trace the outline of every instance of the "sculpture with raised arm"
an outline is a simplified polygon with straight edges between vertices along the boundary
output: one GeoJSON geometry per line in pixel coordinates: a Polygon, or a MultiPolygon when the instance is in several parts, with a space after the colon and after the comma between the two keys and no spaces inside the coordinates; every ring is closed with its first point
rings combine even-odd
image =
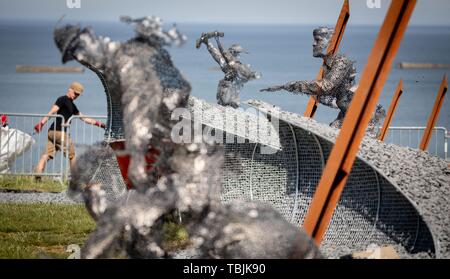
{"type": "Polygon", "coordinates": [[[240,100],[239,93],[245,82],[261,77],[259,73],[252,71],[250,65],[241,63],[239,60],[240,53],[248,53],[238,44],[234,44],[226,50],[223,47],[218,37],[223,37],[225,33],[214,31],[216,32],[202,33],[196,44],[196,48],[200,48],[201,44],[205,44],[212,57],[219,65],[225,76],[222,80],[219,81],[217,92],[217,98],[218,104],[235,108],[239,107],[240,100]],[[215,38],[217,48],[209,41],[211,38],[215,38]]]}

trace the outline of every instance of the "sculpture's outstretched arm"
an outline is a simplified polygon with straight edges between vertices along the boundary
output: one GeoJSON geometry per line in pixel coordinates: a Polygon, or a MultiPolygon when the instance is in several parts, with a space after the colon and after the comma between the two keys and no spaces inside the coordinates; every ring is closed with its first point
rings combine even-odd
{"type": "Polygon", "coordinates": [[[344,61],[340,61],[335,62],[331,69],[327,74],[322,80],[318,80],[307,82],[305,82],[304,93],[312,95],[333,95],[334,91],[335,91],[336,87],[343,83],[345,80],[349,78],[349,73],[352,69],[353,65],[344,61]]]}
{"type": "Polygon", "coordinates": [[[283,85],[278,85],[265,88],[260,90],[260,92],[266,91],[267,92],[274,92],[278,91],[283,90],[297,94],[302,94],[304,89],[304,81],[291,81],[293,82],[289,82],[283,85]]]}
{"type": "Polygon", "coordinates": [[[351,65],[346,63],[338,63],[338,65],[332,67],[332,68],[325,78],[321,80],[305,81],[295,81],[287,83],[283,85],[274,86],[262,89],[260,91],[274,92],[276,91],[285,90],[297,94],[304,94],[316,96],[333,95],[336,88],[338,86],[348,77],[348,73],[351,69],[351,65]]]}

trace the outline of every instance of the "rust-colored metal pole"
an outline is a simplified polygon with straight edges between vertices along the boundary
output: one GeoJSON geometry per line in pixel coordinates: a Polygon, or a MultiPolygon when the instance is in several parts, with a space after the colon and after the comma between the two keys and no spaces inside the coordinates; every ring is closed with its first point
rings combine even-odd
{"type": "Polygon", "coordinates": [[[377,101],[387,77],[417,0],[397,0],[392,1],[369,57],[368,62],[361,77],[361,81],[348,110],[341,129],[327,162],[304,221],[304,228],[315,240],[318,245],[324,236],[335,209],[352,168],[359,147],[375,108],[377,101]]]}
{"type": "Polygon", "coordinates": [[[398,104],[400,98],[403,92],[403,80],[401,79],[398,84],[397,88],[392,99],[388,112],[379,135],[378,138],[380,141],[384,141],[386,135],[392,121],[393,116],[398,104]]]}
{"type": "Polygon", "coordinates": [[[432,133],[433,130],[437,121],[440,110],[444,101],[445,96],[448,88],[447,81],[447,75],[444,75],[444,77],[441,83],[437,98],[436,99],[433,109],[430,116],[420,144],[420,149],[424,151],[427,149],[432,133]]]}
{"type": "MultiPolygon", "coordinates": [[[[333,36],[327,49],[327,53],[331,53],[333,54],[337,53],[338,48],[344,34],[345,28],[349,18],[350,14],[349,1],[345,0],[343,5],[338,19],[334,31],[333,36]]],[[[317,107],[317,103],[315,98],[311,96],[308,102],[307,107],[303,116],[312,118],[316,111],[317,107]]],[[[323,68],[321,67],[317,76],[317,80],[322,79],[323,75],[323,68]]]]}

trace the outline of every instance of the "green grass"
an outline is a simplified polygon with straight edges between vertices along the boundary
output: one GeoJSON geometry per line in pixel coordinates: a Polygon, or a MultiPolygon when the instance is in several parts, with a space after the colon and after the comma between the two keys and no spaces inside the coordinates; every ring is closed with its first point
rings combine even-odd
{"type": "Polygon", "coordinates": [[[69,244],[76,244],[81,246],[85,241],[88,235],[95,228],[95,223],[88,214],[82,205],[33,204],[15,204],[7,203],[5,204],[0,204],[0,258],[40,258],[44,257],[61,258],[66,258],[71,254],[64,251],[69,244]]]}
{"type": "Polygon", "coordinates": [[[62,192],[68,187],[64,184],[62,184],[58,181],[54,180],[50,177],[42,177],[42,182],[36,182],[33,176],[18,176],[0,175],[0,190],[30,190],[42,192],[62,192]]]}
{"type": "Polygon", "coordinates": [[[186,248],[190,244],[189,237],[188,233],[183,225],[175,223],[171,221],[166,221],[163,226],[165,238],[164,237],[163,247],[168,251],[173,251],[186,248]]]}
{"type": "MultiPolygon", "coordinates": [[[[88,214],[83,205],[69,205],[47,204],[35,203],[37,204],[23,204],[5,203],[0,205],[0,258],[45,258],[49,257],[54,258],[66,258],[71,254],[66,251],[68,245],[73,244],[81,246],[87,239],[88,235],[95,227],[95,223],[88,214]]],[[[185,248],[190,244],[188,234],[183,225],[177,223],[169,217],[164,222],[163,228],[165,236],[163,246],[166,250],[171,251],[185,248]]]]}

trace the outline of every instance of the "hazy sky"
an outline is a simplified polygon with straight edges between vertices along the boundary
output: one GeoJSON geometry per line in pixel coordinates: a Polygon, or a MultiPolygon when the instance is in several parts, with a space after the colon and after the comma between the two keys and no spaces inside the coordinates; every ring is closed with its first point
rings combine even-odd
{"type": "MultiPolygon", "coordinates": [[[[344,0],[316,0],[312,1],[300,0],[200,0],[67,0],[0,0],[0,19],[14,19],[27,20],[40,19],[57,20],[62,14],[66,14],[66,19],[70,20],[105,21],[117,21],[120,15],[130,15],[135,17],[146,15],[157,15],[166,21],[171,21],[190,23],[214,23],[259,24],[263,23],[270,24],[334,24],[344,0]],[[68,8],[66,2],[80,1],[81,8],[68,8]]],[[[410,25],[450,25],[450,0],[418,0],[410,25]]],[[[381,23],[391,0],[350,0],[351,13],[350,22],[354,24],[366,24],[377,25],[381,23]],[[368,8],[367,1],[375,2],[380,1],[380,8],[368,8]]]]}

